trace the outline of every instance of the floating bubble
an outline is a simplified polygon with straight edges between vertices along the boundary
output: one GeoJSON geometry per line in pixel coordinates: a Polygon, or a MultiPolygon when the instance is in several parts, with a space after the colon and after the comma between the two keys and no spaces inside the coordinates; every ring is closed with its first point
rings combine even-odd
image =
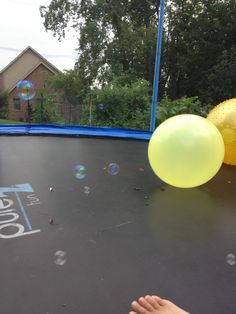
{"type": "Polygon", "coordinates": [[[230,253],[229,254],[228,253],[226,257],[227,263],[231,266],[232,266],[236,265],[236,256],[234,254],[230,253]]]}
{"type": "Polygon", "coordinates": [[[86,186],[84,186],[83,190],[86,195],[88,195],[89,194],[91,190],[90,187],[86,186]]]}
{"type": "Polygon", "coordinates": [[[85,178],[86,176],[86,169],[84,165],[79,164],[74,167],[74,172],[75,178],[81,180],[85,178]]]}
{"type": "Polygon", "coordinates": [[[98,103],[98,108],[101,110],[105,109],[104,108],[104,104],[100,103],[99,105],[98,103]]]}
{"type": "Polygon", "coordinates": [[[110,163],[107,168],[108,173],[111,175],[117,175],[119,172],[120,168],[118,164],[114,163],[110,163]]]}
{"type": "Polygon", "coordinates": [[[66,252],[59,250],[55,252],[54,256],[54,260],[55,264],[61,266],[65,264],[67,260],[66,256],[66,252]]]}
{"type": "Polygon", "coordinates": [[[35,92],[34,87],[32,82],[25,80],[21,80],[23,81],[19,81],[16,85],[17,91],[19,97],[24,100],[28,100],[32,99],[35,95],[35,92]]]}

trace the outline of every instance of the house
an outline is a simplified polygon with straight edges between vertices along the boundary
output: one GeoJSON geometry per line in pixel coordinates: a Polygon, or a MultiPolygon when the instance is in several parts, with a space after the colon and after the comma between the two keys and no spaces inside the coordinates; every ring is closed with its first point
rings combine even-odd
{"type": "Polygon", "coordinates": [[[8,99],[9,119],[17,121],[27,121],[28,117],[28,113],[27,109],[29,105],[33,107],[34,103],[40,99],[39,91],[45,81],[49,76],[61,73],[62,72],[58,69],[30,46],[29,46],[24,50],[11,62],[0,72],[0,91],[8,91],[8,99]],[[34,87],[35,94],[34,98],[29,101],[20,98],[16,86],[17,82],[24,80],[32,82],[34,87]]]}

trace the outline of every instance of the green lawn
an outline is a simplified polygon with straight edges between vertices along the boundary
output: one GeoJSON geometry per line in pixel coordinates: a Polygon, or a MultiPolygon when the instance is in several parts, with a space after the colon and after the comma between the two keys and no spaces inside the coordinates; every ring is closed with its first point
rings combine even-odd
{"type": "Polygon", "coordinates": [[[16,121],[8,120],[4,119],[0,119],[0,124],[24,124],[26,123],[16,121]]]}

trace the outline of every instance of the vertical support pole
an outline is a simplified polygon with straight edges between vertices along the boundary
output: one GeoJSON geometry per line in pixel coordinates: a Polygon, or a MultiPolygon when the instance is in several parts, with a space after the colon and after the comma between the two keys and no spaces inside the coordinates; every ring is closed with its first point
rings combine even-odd
{"type": "Polygon", "coordinates": [[[40,123],[42,123],[44,119],[43,120],[43,115],[44,101],[44,97],[43,92],[41,92],[40,103],[40,123]]]}
{"type": "Polygon", "coordinates": [[[161,51],[162,41],[163,27],[165,10],[165,0],[161,0],[160,3],[159,21],[158,26],[157,42],[156,53],[155,65],[154,72],[153,88],[152,103],[151,115],[150,128],[151,133],[155,130],[156,112],[157,99],[159,90],[159,83],[160,69],[161,51]]]}
{"type": "Polygon", "coordinates": [[[92,98],[90,94],[89,107],[89,124],[91,127],[92,123],[92,98]]]}
{"type": "Polygon", "coordinates": [[[28,100],[27,98],[27,107],[28,119],[28,123],[31,123],[32,113],[32,108],[30,102],[29,98],[28,100]]]}

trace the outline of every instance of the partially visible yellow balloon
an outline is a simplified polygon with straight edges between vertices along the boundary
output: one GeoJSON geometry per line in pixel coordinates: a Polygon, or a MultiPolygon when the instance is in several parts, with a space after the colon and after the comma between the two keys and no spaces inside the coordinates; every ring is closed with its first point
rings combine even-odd
{"type": "Polygon", "coordinates": [[[221,133],[225,144],[225,154],[224,163],[231,165],[236,165],[236,98],[230,99],[223,102],[218,105],[212,109],[208,115],[207,119],[214,123],[221,133]]]}
{"type": "Polygon", "coordinates": [[[184,114],[175,116],[166,120],[156,129],[151,138],[149,143],[148,152],[149,161],[152,168],[158,177],[167,183],[174,186],[184,188],[189,188],[201,185],[208,181],[217,173],[221,166],[224,158],[224,143],[220,133],[213,123],[202,117],[190,114],[184,114]]]}

